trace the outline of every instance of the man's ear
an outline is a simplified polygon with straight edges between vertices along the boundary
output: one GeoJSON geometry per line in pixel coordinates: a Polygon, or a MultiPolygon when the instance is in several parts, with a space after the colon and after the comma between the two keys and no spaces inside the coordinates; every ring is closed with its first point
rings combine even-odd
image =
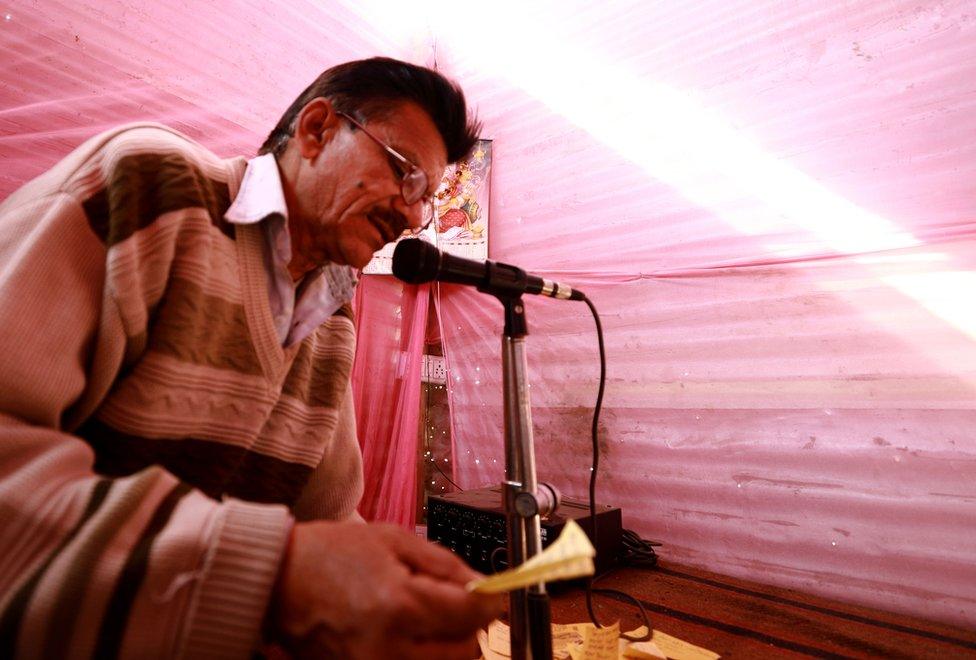
{"type": "Polygon", "coordinates": [[[314,99],[304,106],[297,117],[294,140],[295,139],[302,158],[315,159],[331,139],[340,124],[340,117],[336,112],[330,100],[319,97],[314,99]]]}

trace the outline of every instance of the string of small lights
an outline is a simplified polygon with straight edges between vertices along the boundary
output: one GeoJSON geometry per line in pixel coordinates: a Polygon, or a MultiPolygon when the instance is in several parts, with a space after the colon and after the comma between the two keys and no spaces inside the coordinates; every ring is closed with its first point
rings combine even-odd
{"type": "MultiPolygon", "coordinates": [[[[435,406],[431,404],[431,397],[438,396],[442,393],[446,393],[446,385],[431,383],[425,383],[427,390],[427,403],[424,407],[423,414],[425,478],[425,494],[446,492],[449,485],[459,491],[463,490],[442,467],[450,464],[450,459],[441,453],[450,453],[450,437],[448,431],[449,427],[440,430],[431,418],[431,411],[435,406]],[[443,450],[446,443],[446,451],[443,450]]],[[[425,516],[427,507],[426,499],[423,507],[425,516]]]]}

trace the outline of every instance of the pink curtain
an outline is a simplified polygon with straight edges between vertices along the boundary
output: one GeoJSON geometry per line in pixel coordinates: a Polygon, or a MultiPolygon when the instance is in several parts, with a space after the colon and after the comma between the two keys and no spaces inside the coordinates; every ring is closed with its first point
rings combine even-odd
{"type": "Polygon", "coordinates": [[[387,275],[364,275],[357,288],[356,301],[357,350],[352,378],[357,415],[357,428],[363,455],[365,490],[359,509],[366,520],[393,522],[412,528],[415,522],[417,499],[417,463],[422,365],[430,285],[405,285],[387,275]]]}

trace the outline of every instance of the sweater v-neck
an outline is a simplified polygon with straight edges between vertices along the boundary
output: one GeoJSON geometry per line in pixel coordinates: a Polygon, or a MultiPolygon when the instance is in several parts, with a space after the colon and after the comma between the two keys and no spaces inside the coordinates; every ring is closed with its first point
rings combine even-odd
{"type": "MultiPolygon", "coordinates": [[[[264,237],[259,224],[235,225],[235,241],[243,307],[251,341],[266,379],[274,389],[280,388],[286,370],[297,353],[300,341],[286,349],[281,346],[271,311],[268,277],[264,263],[264,237]]],[[[228,171],[229,196],[233,200],[238,195],[247,164],[246,158],[238,157],[224,161],[228,171]]]]}
{"type": "Polygon", "coordinates": [[[266,377],[274,385],[280,385],[285,371],[297,353],[302,342],[298,342],[286,348],[281,347],[270,306],[268,276],[264,263],[264,237],[259,224],[237,225],[235,230],[239,268],[245,314],[253,345],[257,354],[266,377]]]}

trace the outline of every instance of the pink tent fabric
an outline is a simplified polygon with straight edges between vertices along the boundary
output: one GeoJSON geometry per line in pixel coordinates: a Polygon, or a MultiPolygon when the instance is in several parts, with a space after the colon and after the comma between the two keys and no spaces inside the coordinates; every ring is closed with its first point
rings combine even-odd
{"type": "Polygon", "coordinates": [[[429,285],[404,285],[389,276],[365,275],[357,288],[356,299],[357,350],[353,377],[358,429],[363,456],[365,488],[360,511],[365,519],[393,522],[412,528],[416,518],[418,432],[423,351],[430,289],[429,285]]]}
{"type": "MultiPolygon", "coordinates": [[[[890,0],[841,3],[705,0],[683,3],[566,0],[495,7],[381,2],[298,2],[199,7],[120,0],[105,2],[44,0],[0,15],[0,42],[5,64],[0,91],[0,196],[38,173],[87,136],[124,120],[155,119],[182,129],[223,154],[252,152],[290,100],[324,67],[381,52],[434,64],[461,82],[484,122],[483,137],[494,139],[490,256],[578,285],[595,301],[607,330],[609,380],[603,424],[600,500],[623,507],[625,526],[664,542],[665,556],[734,575],[976,626],[976,349],[972,293],[976,288],[976,142],[976,15],[966,0],[925,3],[890,0]]],[[[366,280],[358,310],[362,332],[356,384],[371,493],[362,510],[409,525],[413,499],[403,486],[417,429],[407,417],[412,384],[388,379],[398,364],[412,380],[422,302],[387,279],[366,280]],[[374,424],[365,402],[405,416],[374,424]],[[400,337],[380,332],[400,307],[400,337]],[[400,352],[384,358],[372,343],[400,352]]],[[[582,305],[531,299],[528,303],[530,374],[540,475],[576,497],[586,492],[589,417],[598,376],[592,323],[582,305]]],[[[475,488],[501,479],[500,306],[473,291],[443,286],[437,296],[448,363],[458,484],[475,488]]]]}
{"type": "MultiPolygon", "coordinates": [[[[506,35],[504,52],[457,38],[438,41],[440,61],[450,63],[479,105],[495,147],[490,255],[582,288],[601,311],[607,336],[609,381],[601,430],[600,501],[623,507],[625,526],[664,542],[664,556],[731,574],[969,625],[976,624],[976,322],[971,299],[976,283],[976,160],[971,136],[976,130],[976,23],[968,3],[759,4],[744,1],[573,6],[576,11],[530,6],[514,21],[484,19],[506,35]]],[[[539,474],[571,496],[584,497],[589,467],[589,426],[599,373],[593,324],[583,305],[530,299],[528,348],[539,474]]],[[[502,428],[499,358],[500,307],[473,291],[444,286],[439,295],[456,445],[455,480],[466,489],[499,482],[502,428]]]]}
{"type": "Polygon", "coordinates": [[[343,61],[376,54],[399,54],[393,41],[362,21],[354,11],[339,4],[327,8],[310,0],[246,7],[217,2],[203,6],[123,0],[44,0],[13,5],[0,11],[0,49],[4,62],[0,100],[0,195],[4,198],[24,181],[40,173],[70,150],[92,135],[122,123],[139,120],[160,121],[192,136],[222,155],[252,154],[290,103],[324,68],[343,61]]]}

